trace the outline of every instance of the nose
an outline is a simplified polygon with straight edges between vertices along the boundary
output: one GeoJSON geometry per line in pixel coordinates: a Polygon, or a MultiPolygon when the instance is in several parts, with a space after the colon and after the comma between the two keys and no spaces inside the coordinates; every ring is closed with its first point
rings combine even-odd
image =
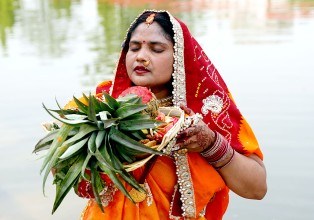
{"type": "Polygon", "coordinates": [[[136,61],[142,63],[148,60],[149,60],[147,52],[142,48],[138,51],[138,53],[136,59],[136,61]]]}

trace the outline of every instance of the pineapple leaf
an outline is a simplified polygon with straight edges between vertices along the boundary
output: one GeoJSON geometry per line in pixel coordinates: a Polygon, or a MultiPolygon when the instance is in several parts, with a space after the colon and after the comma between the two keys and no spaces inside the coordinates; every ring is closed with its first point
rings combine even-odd
{"type": "Polygon", "coordinates": [[[87,151],[91,154],[94,154],[96,150],[96,143],[95,143],[97,135],[98,132],[96,131],[95,130],[89,138],[88,143],[88,150],[90,151],[87,151]]]}
{"type": "Polygon", "coordinates": [[[110,118],[112,119],[102,120],[103,124],[103,128],[105,129],[110,127],[114,125],[117,125],[118,124],[118,120],[120,119],[117,118],[110,118]]]}
{"type": "Polygon", "coordinates": [[[91,180],[92,190],[96,201],[102,212],[104,212],[103,205],[102,207],[101,199],[99,193],[102,191],[103,187],[102,180],[98,171],[97,170],[98,164],[93,161],[91,161],[91,180]]]}
{"type": "Polygon", "coordinates": [[[80,140],[85,136],[90,133],[98,129],[97,128],[97,127],[85,124],[82,124],[80,128],[78,133],[74,136],[66,140],[63,144],[66,145],[72,145],[72,143],[73,143],[80,140]]]}
{"type": "Polygon", "coordinates": [[[69,120],[83,120],[89,117],[85,116],[87,115],[79,114],[67,114],[63,116],[65,117],[65,118],[69,120]]]}
{"type": "Polygon", "coordinates": [[[80,100],[73,96],[73,98],[77,106],[80,111],[86,114],[88,114],[88,106],[81,102],[80,100]]]}
{"type": "Polygon", "coordinates": [[[87,103],[89,102],[89,98],[84,94],[86,93],[82,93],[83,97],[87,103]]]}
{"type": "Polygon", "coordinates": [[[89,138],[88,137],[84,139],[79,141],[76,143],[70,146],[59,158],[62,160],[63,160],[67,159],[75,154],[80,150],[81,150],[84,145],[85,145],[89,138]]]}
{"type": "Polygon", "coordinates": [[[102,111],[106,111],[110,113],[111,114],[115,113],[114,112],[114,108],[113,110],[110,106],[103,102],[99,102],[101,110],[102,111]]]}
{"type": "Polygon", "coordinates": [[[124,147],[124,146],[117,143],[115,143],[116,148],[114,149],[112,149],[117,157],[123,162],[125,161],[129,163],[131,163],[135,161],[136,159],[137,158],[133,155],[137,155],[141,153],[142,152],[137,152],[136,154],[132,154],[128,153],[124,150],[123,151],[124,147]],[[117,150],[118,149],[120,150],[117,150]]]}
{"type": "Polygon", "coordinates": [[[49,116],[50,115],[57,120],[63,123],[68,125],[77,126],[81,124],[83,124],[89,122],[88,120],[73,120],[61,119],[61,118],[54,115],[50,112],[52,110],[47,109],[45,105],[43,104],[44,109],[48,112],[49,116]]]}
{"type": "Polygon", "coordinates": [[[39,140],[35,146],[35,150],[34,148],[33,153],[36,153],[42,150],[46,149],[47,144],[49,148],[49,144],[50,146],[52,142],[58,134],[60,130],[61,129],[57,129],[57,130],[52,131],[48,133],[45,137],[39,140]]]}
{"type": "Polygon", "coordinates": [[[110,119],[111,117],[111,116],[110,112],[106,111],[102,111],[98,113],[99,116],[102,121],[103,119],[103,121],[108,119],[108,115],[110,119]]]}
{"type": "Polygon", "coordinates": [[[116,142],[123,145],[128,148],[140,151],[144,153],[155,154],[160,155],[164,155],[162,152],[155,150],[144,145],[140,143],[129,137],[122,132],[113,127],[111,127],[110,131],[110,135],[109,133],[111,139],[116,142]]]}
{"type": "Polygon", "coordinates": [[[105,101],[111,109],[115,110],[119,107],[119,103],[114,98],[104,91],[103,92],[103,96],[104,94],[105,101]]]}
{"type": "Polygon", "coordinates": [[[52,156],[48,163],[44,174],[42,188],[44,196],[45,194],[45,187],[46,181],[50,172],[57,164],[59,156],[62,154],[61,148],[59,146],[59,149],[58,147],[52,156]]]}
{"type": "Polygon", "coordinates": [[[129,93],[131,94],[124,95],[126,96],[119,96],[116,100],[120,103],[126,103],[131,101],[132,103],[133,99],[140,98],[140,97],[135,94],[129,93]]]}
{"type": "MultiPolygon", "coordinates": [[[[135,95],[135,97],[133,97],[126,99],[118,100],[119,104],[120,107],[125,106],[123,105],[136,104],[142,104],[142,99],[139,97],[135,95]]],[[[123,98],[125,98],[124,96],[123,98]]]]}
{"type": "Polygon", "coordinates": [[[132,104],[128,105],[124,105],[123,107],[118,108],[114,114],[121,119],[125,118],[142,111],[146,109],[147,107],[147,105],[139,104],[132,104]]]}
{"type": "Polygon", "coordinates": [[[64,116],[64,115],[63,107],[62,109],[56,98],[55,99],[56,103],[59,108],[60,112],[60,115],[63,116],[64,116]]]}
{"type": "Polygon", "coordinates": [[[109,169],[105,166],[101,164],[99,164],[99,166],[108,176],[112,181],[117,188],[131,201],[135,204],[134,200],[133,200],[128,192],[124,186],[121,181],[118,177],[116,173],[109,169]]]}
{"type": "Polygon", "coordinates": [[[97,100],[95,96],[91,96],[90,94],[90,100],[92,101],[95,111],[96,115],[97,114],[101,111],[103,111],[100,103],[102,103],[98,100],[97,100]]]}
{"type": "Polygon", "coordinates": [[[144,153],[143,152],[138,150],[133,149],[126,146],[118,143],[116,142],[115,144],[117,149],[120,149],[116,152],[119,152],[122,156],[126,157],[125,156],[132,158],[134,160],[135,160],[134,156],[140,155],[144,153]]]}
{"type": "Polygon", "coordinates": [[[94,155],[96,158],[98,162],[98,164],[101,164],[114,172],[120,172],[120,171],[114,168],[110,160],[107,160],[100,151],[100,150],[97,149],[94,155]]]}
{"type": "Polygon", "coordinates": [[[146,136],[142,130],[138,130],[136,131],[132,131],[126,132],[127,135],[131,137],[133,137],[138,140],[141,140],[146,138],[146,136]]]}
{"type": "MultiPolygon", "coordinates": [[[[65,141],[60,141],[63,142],[59,145],[58,145],[56,149],[51,156],[46,156],[44,163],[42,167],[41,172],[47,166],[44,176],[43,181],[43,192],[45,192],[44,190],[46,181],[50,171],[56,164],[59,158],[71,145],[73,143],[78,140],[79,140],[85,136],[87,134],[95,130],[95,128],[91,126],[86,125],[82,125],[78,134],[65,141]]],[[[54,139],[56,140],[62,140],[62,137],[58,138],[54,139]]]]}
{"type": "Polygon", "coordinates": [[[70,114],[74,114],[85,115],[85,114],[79,111],[71,109],[63,109],[59,110],[49,110],[59,114],[60,115],[64,114],[63,115],[65,116],[70,114]]]}
{"type": "Polygon", "coordinates": [[[133,120],[121,120],[119,124],[119,128],[122,130],[131,131],[140,130],[144,129],[153,128],[166,124],[165,122],[157,121],[159,120],[149,119],[143,119],[145,120],[139,119],[135,119],[133,120]]]}
{"type": "MultiPolygon", "coordinates": [[[[59,158],[66,150],[70,145],[71,142],[66,144],[65,145],[66,141],[65,142],[55,150],[53,154],[48,161],[44,176],[43,181],[43,192],[45,195],[45,191],[44,190],[46,181],[49,174],[52,169],[52,168],[56,167],[59,161],[60,161],[59,158]]],[[[47,158],[46,156],[45,161],[47,158]]],[[[63,140],[59,141],[62,142],[62,141],[63,140]]],[[[59,140],[58,138],[57,140],[59,140]]]]}
{"type": "Polygon", "coordinates": [[[48,152],[45,158],[41,168],[40,171],[41,172],[43,171],[53,156],[56,150],[63,144],[67,137],[69,133],[72,129],[72,127],[68,125],[63,125],[60,129],[57,135],[54,139],[48,152]]]}
{"type": "Polygon", "coordinates": [[[54,203],[52,213],[54,213],[57,209],[67,194],[75,184],[78,180],[80,175],[82,164],[83,166],[84,161],[84,157],[82,156],[78,158],[78,159],[69,169],[66,175],[60,184],[59,187],[57,187],[56,197],[54,203]]]}
{"type": "Polygon", "coordinates": [[[101,144],[103,141],[105,137],[105,134],[108,132],[104,130],[100,131],[98,131],[95,142],[96,148],[99,149],[101,144]]]}
{"type": "Polygon", "coordinates": [[[130,185],[134,188],[138,190],[139,191],[145,192],[145,191],[134,178],[132,175],[125,170],[122,164],[119,160],[115,155],[113,151],[112,147],[108,147],[108,154],[112,161],[113,165],[116,169],[121,170],[120,176],[130,185]]]}
{"type": "Polygon", "coordinates": [[[142,112],[140,112],[135,114],[134,114],[124,118],[123,120],[128,120],[143,119],[141,120],[147,119],[151,119],[150,115],[146,114],[142,114],[142,112]]]}
{"type": "Polygon", "coordinates": [[[90,179],[84,175],[87,173],[85,171],[88,165],[88,164],[90,161],[93,155],[89,152],[88,153],[85,159],[81,169],[81,176],[86,180],[90,179]]]}
{"type": "Polygon", "coordinates": [[[88,118],[89,120],[94,122],[97,123],[97,121],[94,103],[92,99],[92,95],[90,93],[89,97],[89,101],[88,112],[88,118]]]}
{"type": "Polygon", "coordinates": [[[54,167],[52,167],[56,170],[55,174],[56,174],[60,173],[58,172],[64,169],[68,169],[73,163],[75,163],[80,156],[79,154],[76,155],[66,160],[58,160],[54,167]]]}
{"type": "Polygon", "coordinates": [[[120,119],[118,118],[112,118],[112,116],[110,112],[106,111],[100,111],[102,112],[98,112],[100,113],[98,114],[102,122],[102,127],[105,129],[113,125],[116,125],[118,120],[120,119]]]}

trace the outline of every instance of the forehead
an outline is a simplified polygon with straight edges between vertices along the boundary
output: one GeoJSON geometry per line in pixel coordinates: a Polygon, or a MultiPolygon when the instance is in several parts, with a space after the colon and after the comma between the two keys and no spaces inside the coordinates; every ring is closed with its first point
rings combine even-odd
{"type": "Polygon", "coordinates": [[[167,43],[165,42],[170,42],[166,37],[165,38],[166,34],[165,32],[157,22],[153,22],[149,27],[144,23],[139,24],[132,34],[131,37],[131,41],[144,41],[142,40],[149,41],[157,41],[167,43]]]}

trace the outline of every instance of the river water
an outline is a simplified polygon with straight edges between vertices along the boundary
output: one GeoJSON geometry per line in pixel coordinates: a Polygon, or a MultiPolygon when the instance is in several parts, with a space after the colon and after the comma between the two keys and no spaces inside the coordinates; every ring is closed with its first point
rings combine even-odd
{"type": "Polygon", "coordinates": [[[72,193],[67,197],[55,214],[51,216],[51,211],[55,192],[50,178],[46,187],[46,196],[43,195],[41,187],[42,181],[39,171],[42,161],[38,156],[32,154],[33,147],[44,134],[40,124],[51,119],[42,107],[42,103],[54,107],[56,97],[61,104],[65,104],[73,95],[80,96],[82,92],[92,91],[96,84],[111,77],[125,32],[132,20],[145,8],[164,9],[169,10],[188,25],[191,31],[218,69],[228,85],[238,105],[255,132],[264,154],[268,175],[268,195],[261,201],[247,200],[232,194],[229,208],[224,219],[259,220],[313,220],[314,208],[314,166],[311,162],[314,154],[314,140],[312,132],[314,121],[314,61],[314,0],[258,0],[213,0],[175,1],[71,0],[0,0],[0,98],[1,102],[0,127],[0,220],[78,219],[86,201],[77,197],[72,193]]]}

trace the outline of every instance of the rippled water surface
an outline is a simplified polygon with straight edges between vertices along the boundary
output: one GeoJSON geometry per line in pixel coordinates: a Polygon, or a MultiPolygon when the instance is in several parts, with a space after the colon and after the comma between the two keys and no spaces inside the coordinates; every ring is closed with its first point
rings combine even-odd
{"type": "Polygon", "coordinates": [[[311,220],[314,213],[314,194],[312,187],[314,183],[313,147],[314,100],[313,78],[314,68],[313,56],[314,46],[314,1],[308,0],[299,1],[277,0],[224,0],[165,1],[81,0],[0,0],[0,97],[1,101],[0,128],[0,172],[1,176],[0,193],[0,220],[78,219],[86,201],[77,197],[72,193],[63,203],[54,215],[50,215],[55,194],[50,177],[46,189],[46,198],[41,191],[42,176],[38,175],[42,160],[31,153],[36,142],[43,134],[40,124],[51,119],[42,107],[42,101],[48,106],[55,106],[55,97],[63,104],[73,96],[92,91],[96,84],[105,79],[111,79],[122,40],[131,21],[144,9],[167,9],[186,23],[203,48],[219,70],[229,87],[239,107],[253,128],[258,138],[265,157],[265,162],[268,172],[268,194],[263,201],[254,201],[243,199],[231,193],[231,201],[225,219],[258,220],[311,220]]]}

